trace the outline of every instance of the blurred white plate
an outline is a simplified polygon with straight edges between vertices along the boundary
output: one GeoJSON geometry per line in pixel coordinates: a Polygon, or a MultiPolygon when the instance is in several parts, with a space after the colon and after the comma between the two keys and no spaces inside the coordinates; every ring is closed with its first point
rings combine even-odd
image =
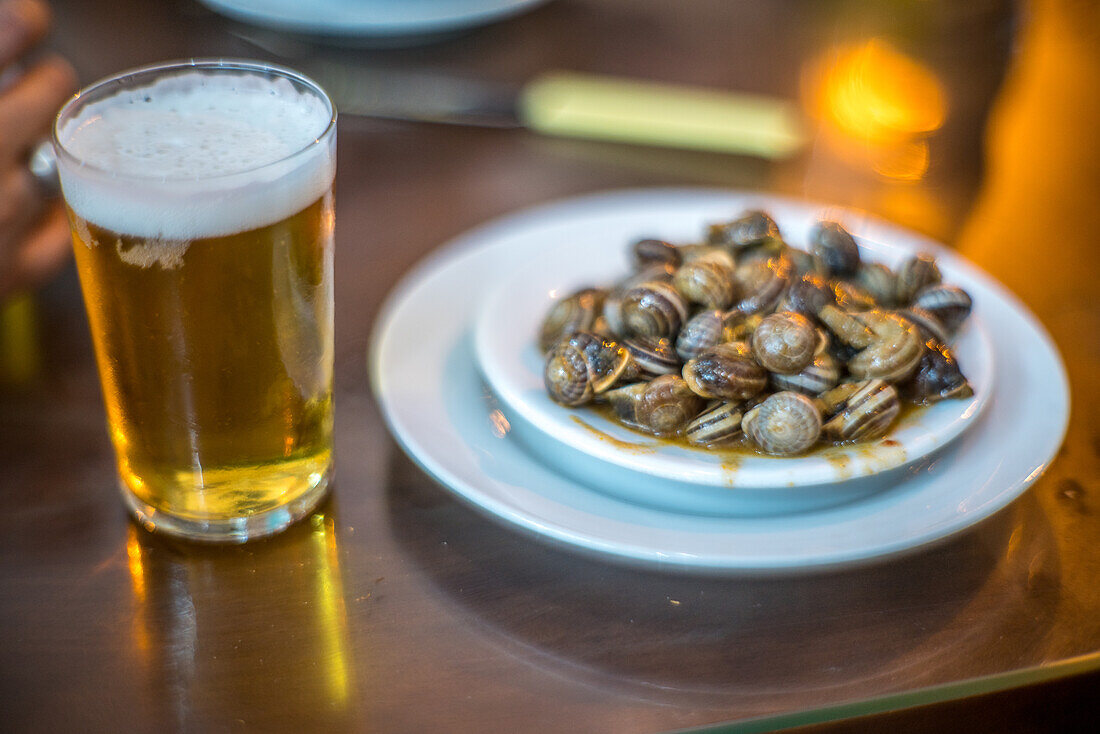
{"type": "Polygon", "coordinates": [[[547,0],[234,0],[200,0],[212,9],[239,20],[262,26],[303,33],[339,36],[400,36],[425,35],[460,30],[497,21],[524,11],[547,0]]]}
{"type": "MultiPolygon", "coordinates": [[[[587,408],[568,409],[551,401],[543,385],[543,360],[536,343],[539,326],[554,302],[584,286],[607,286],[628,274],[629,244],[645,236],[679,243],[698,242],[708,224],[740,216],[742,208],[730,209],[724,200],[703,211],[697,202],[653,203],[648,207],[607,212],[597,225],[584,219],[564,219],[551,229],[535,225],[512,250],[524,264],[483,283],[491,290],[475,320],[475,353],[486,382],[497,396],[516,436],[533,454],[573,478],[613,492],[629,500],[673,511],[725,514],[762,514],[799,511],[848,502],[903,480],[897,472],[943,448],[973,424],[989,400],[993,381],[992,345],[983,320],[989,279],[976,276],[956,255],[916,235],[849,212],[829,211],[829,217],[843,222],[857,238],[864,258],[894,266],[919,251],[933,251],[946,281],[966,289],[975,301],[974,311],[952,346],[976,394],[969,399],[947,400],[909,414],[881,439],[848,446],[822,448],[804,456],[783,458],[691,448],[644,436],[587,408]]],[[[755,195],[745,203],[769,211],[790,243],[805,250],[808,232],[823,211],[820,206],[755,195]]]]}
{"type": "Polygon", "coordinates": [[[975,426],[896,486],[855,502],[827,509],[767,517],[719,517],[667,512],[623,500],[570,479],[534,459],[513,437],[500,406],[484,384],[475,365],[471,340],[472,323],[482,302],[484,285],[524,264],[524,244],[534,233],[572,227],[581,220],[596,228],[629,212],[693,212],[697,219],[738,210],[761,200],[758,196],[727,191],[674,189],[629,191],[589,196],[539,207],[497,220],[449,243],[409,273],[390,295],[375,327],[369,359],[373,391],[393,435],[413,460],[444,486],[488,514],[539,537],[591,553],[668,568],[771,573],[853,565],[914,550],[967,529],[1011,503],[1045,471],[1064,437],[1068,419],[1068,387],[1063,365],[1048,335],[1016,298],[963,262],[960,271],[989,285],[981,307],[989,331],[994,336],[995,394],[975,426]]]}

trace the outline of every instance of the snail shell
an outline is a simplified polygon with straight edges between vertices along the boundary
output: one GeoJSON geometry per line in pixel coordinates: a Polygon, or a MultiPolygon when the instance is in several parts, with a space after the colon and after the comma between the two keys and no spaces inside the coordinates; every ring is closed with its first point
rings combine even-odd
{"type": "Polygon", "coordinates": [[[846,383],[824,393],[819,401],[827,418],[823,428],[824,435],[829,439],[837,442],[875,438],[885,434],[900,412],[900,403],[898,394],[894,387],[881,379],[871,379],[855,383],[846,383]]]}
{"type": "Polygon", "coordinates": [[[838,307],[848,311],[865,311],[876,307],[875,299],[870,293],[857,284],[847,281],[833,281],[833,287],[838,307]]]}
{"type": "Polygon", "coordinates": [[[850,359],[847,365],[849,373],[857,378],[879,378],[889,381],[897,381],[905,379],[917,368],[923,349],[923,342],[917,329],[909,322],[893,313],[874,310],[859,315],[860,319],[869,326],[875,337],[874,342],[850,359]]]}
{"type": "Polygon", "coordinates": [[[813,325],[806,317],[794,312],[778,312],[764,318],[752,334],[751,343],[753,354],[760,365],[770,372],[786,375],[798,374],[813,361],[818,341],[817,333],[813,325]]]}
{"type": "Polygon", "coordinates": [[[603,304],[602,314],[610,330],[617,336],[623,336],[625,332],[621,310],[623,297],[626,292],[635,287],[648,282],[657,281],[671,282],[672,275],[674,268],[666,263],[655,262],[647,265],[641,269],[629,275],[614,285],[603,304]]]}
{"type": "Polygon", "coordinates": [[[682,363],[672,345],[671,340],[664,338],[656,339],[645,337],[635,337],[622,340],[622,344],[629,353],[632,361],[632,369],[629,373],[629,378],[647,380],[665,374],[678,374],[682,367],[682,363]]]}
{"type": "Polygon", "coordinates": [[[950,334],[957,330],[970,314],[972,306],[972,299],[966,291],[954,285],[940,283],[928,286],[923,289],[914,297],[912,305],[936,316],[950,334]]]}
{"type": "Polygon", "coordinates": [[[904,383],[901,387],[906,397],[914,402],[927,404],[950,398],[970,398],[973,394],[973,389],[963,374],[951,349],[942,343],[930,339],[926,344],[924,353],[916,370],[911,379],[904,383]]]}
{"type": "Polygon", "coordinates": [[[713,404],[689,422],[684,430],[684,435],[687,441],[694,445],[708,447],[717,446],[729,443],[738,438],[741,434],[742,413],[738,404],[726,401],[721,401],[713,404]]]}
{"type": "Polygon", "coordinates": [[[681,254],[677,247],[665,241],[657,239],[643,239],[634,243],[632,249],[634,265],[637,270],[641,270],[653,264],[670,266],[674,268],[680,266],[682,259],[681,254]]]}
{"type": "Polygon", "coordinates": [[[688,313],[687,306],[677,290],[671,284],[661,281],[648,281],[627,290],[623,295],[620,310],[624,334],[660,338],[670,338],[675,336],[681,325],[687,319],[688,313]]]}
{"type": "Polygon", "coordinates": [[[546,316],[540,328],[539,345],[544,354],[550,351],[562,338],[567,337],[578,331],[591,329],[602,310],[607,293],[604,289],[584,288],[557,302],[546,316]]]}
{"type": "Polygon", "coordinates": [[[814,319],[818,312],[827,304],[836,304],[836,295],[832,288],[818,274],[806,273],[792,282],[780,306],[782,310],[793,311],[814,319]]]}
{"type": "Polygon", "coordinates": [[[702,352],[683,366],[682,375],[691,390],[702,397],[710,399],[741,400],[752,396],[764,389],[767,382],[767,373],[753,358],[749,347],[743,341],[717,345],[702,352]]]}
{"type": "Polygon", "coordinates": [[[747,341],[763,319],[763,314],[752,314],[748,315],[736,310],[731,310],[725,314],[725,323],[719,343],[747,341]]]}
{"type": "Polygon", "coordinates": [[[581,350],[584,355],[589,374],[589,381],[595,394],[603,393],[623,376],[629,365],[631,357],[627,350],[617,342],[592,332],[579,332],[568,339],[569,344],[581,350]]]}
{"type": "Polygon", "coordinates": [[[765,259],[754,258],[738,266],[735,271],[734,280],[742,297],[734,306],[735,310],[745,314],[765,314],[773,312],[787,290],[792,278],[792,265],[790,259],[782,255],[765,259]]]}
{"type": "Polygon", "coordinates": [[[805,396],[794,392],[784,391],[772,395],[746,413],[742,420],[742,428],[746,435],[757,447],[770,454],[791,455],[803,452],[815,444],[820,436],[822,428],[821,414],[813,401],[805,396]]]}
{"type": "Polygon", "coordinates": [[[909,321],[894,313],[875,309],[857,314],[848,314],[833,306],[827,306],[818,314],[820,318],[841,341],[860,350],[847,361],[848,372],[858,379],[871,378],[880,378],[891,381],[902,381],[915,370],[922,354],[923,341],[917,328],[909,321]]]}
{"type": "Polygon", "coordinates": [[[942,322],[933,314],[923,309],[916,307],[911,307],[907,309],[901,309],[895,312],[915,325],[924,340],[933,339],[942,343],[948,343],[950,336],[942,322]]]}
{"type": "Polygon", "coordinates": [[[887,307],[894,306],[897,288],[897,277],[890,268],[880,263],[874,263],[862,262],[855,276],[855,282],[870,295],[878,306],[887,307]]]}
{"type": "Polygon", "coordinates": [[[711,225],[708,229],[708,240],[711,244],[724,245],[736,251],[752,247],[780,243],[782,240],[778,226],[768,214],[759,210],[748,210],[736,219],[723,223],[711,225]]]}
{"type": "Polygon", "coordinates": [[[703,400],[693,392],[679,376],[671,375],[663,375],[648,383],[638,396],[634,409],[634,417],[638,426],[658,435],[665,436],[675,434],[700,412],[705,404],[703,400]]]}
{"type": "Polygon", "coordinates": [[[565,339],[560,342],[551,352],[546,362],[544,370],[544,383],[548,393],[552,399],[561,404],[570,407],[579,406],[591,401],[595,393],[592,385],[585,355],[582,349],[565,339]]]}
{"type": "Polygon", "coordinates": [[[700,304],[706,308],[715,309],[726,309],[733,301],[735,292],[733,283],[734,261],[727,251],[720,249],[713,249],[709,252],[693,257],[681,265],[676,271],[673,277],[673,284],[687,302],[700,304]]]}
{"type": "Polygon", "coordinates": [[[852,235],[839,223],[831,221],[820,221],[814,226],[809,235],[810,249],[825,274],[833,276],[846,277],[854,275],[860,264],[860,256],[858,247],[852,235]]]}
{"type": "Polygon", "coordinates": [[[904,261],[897,271],[896,296],[896,304],[905,305],[909,304],[917,293],[927,286],[941,282],[941,275],[934,257],[925,253],[921,253],[904,261]]]}
{"type": "Polygon", "coordinates": [[[786,375],[773,373],[769,375],[769,382],[777,390],[786,390],[798,392],[810,396],[815,396],[836,386],[840,378],[840,370],[837,362],[826,350],[815,355],[812,363],[796,374],[786,375]]]}
{"type": "Polygon", "coordinates": [[[579,332],[561,340],[548,357],[544,370],[544,381],[548,392],[555,401],[568,406],[580,405],[589,402],[594,396],[607,390],[623,376],[630,363],[630,357],[626,349],[613,340],[606,339],[592,332],[579,332]]]}
{"type": "Polygon", "coordinates": [[[861,350],[871,345],[875,337],[869,328],[859,319],[855,315],[845,312],[835,305],[827,304],[818,312],[818,317],[841,342],[861,350]]]}
{"type": "Polygon", "coordinates": [[[806,274],[817,272],[817,264],[813,256],[809,253],[803,250],[792,247],[788,247],[783,250],[783,254],[790,259],[792,266],[792,275],[796,279],[806,274]]]}
{"type": "Polygon", "coordinates": [[[636,407],[642,394],[650,383],[644,382],[635,382],[611,389],[605,393],[604,397],[612,407],[620,421],[630,426],[639,427],[636,415],[636,407]]]}
{"type": "Polygon", "coordinates": [[[688,360],[696,356],[702,351],[724,341],[723,332],[727,321],[725,313],[719,310],[706,310],[698,313],[689,319],[680,330],[676,340],[676,352],[683,360],[688,360]]]}

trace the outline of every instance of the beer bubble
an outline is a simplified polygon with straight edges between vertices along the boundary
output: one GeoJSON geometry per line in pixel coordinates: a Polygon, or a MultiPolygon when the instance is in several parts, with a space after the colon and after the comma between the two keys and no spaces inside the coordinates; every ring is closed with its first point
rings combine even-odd
{"type": "Polygon", "coordinates": [[[71,223],[74,231],[77,237],[84,245],[90,249],[94,247],[98,246],[98,242],[92,234],[85,220],[79,217],[70,217],[71,223]]]}
{"type": "Polygon", "coordinates": [[[183,240],[148,240],[127,247],[120,238],[116,243],[116,250],[121,260],[130,265],[145,269],[158,265],[165,270],[173,270],[183,265],[183,257],[189,246],[189,241],[183,240]]]}

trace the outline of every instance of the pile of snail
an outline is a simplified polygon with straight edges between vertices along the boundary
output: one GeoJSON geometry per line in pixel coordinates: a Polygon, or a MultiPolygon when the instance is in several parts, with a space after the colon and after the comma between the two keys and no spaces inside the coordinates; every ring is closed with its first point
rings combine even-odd
{"type": "Polygon", "coordinates": [[[841,444],[883,437],[897,419],[903,400],[917,405],[974,395],[950,347],[954,335],[971,311],[971,299],[963,289],[944,283],[934,258],[921,253],[903,262],[896,272],[881,264],[863,261],[853,236],[835,221],[818,221],[810,231],[808,252],[788,245],[768,213],[753,210],[734,220],[708,226],[704,244],[676,245],[648,238],[632,244],[633,273],[609,288],[584,288],[556,302],[542,324],[538,344],[546,356],[544,382],[551,399],[569,408],[606,401],[623,424],[660,437],[678,437],[698,447],[745,446],[770,455],[796,455],[822,444],[841,444]]]}

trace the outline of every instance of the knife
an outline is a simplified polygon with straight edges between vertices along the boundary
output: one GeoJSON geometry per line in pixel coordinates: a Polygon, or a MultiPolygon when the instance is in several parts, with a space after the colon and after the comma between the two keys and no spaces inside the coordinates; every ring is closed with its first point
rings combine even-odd
{"type": "Polygon", "coordinates": [[[549,72],[518,86],[431,72],[355,66],[324,61],[299,62],[299,66],[329,92],[341,114],[453,124],[508,128],[525,128],[548,135],[749,155],[772,159],[786,158],[802,148],[807,139],[795,104],[779,98],[575,72],[549,72]]]}

